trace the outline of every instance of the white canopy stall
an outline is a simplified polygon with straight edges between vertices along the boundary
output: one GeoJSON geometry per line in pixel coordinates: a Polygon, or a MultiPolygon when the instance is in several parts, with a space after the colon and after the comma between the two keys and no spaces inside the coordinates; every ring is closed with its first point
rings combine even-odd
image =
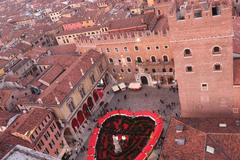
{"type": "Polygon", "coordinates": [[[118,86],[122,91],[126,90],[127,87],[125,83],[119,83],[118,86]]]}
{"type": "Polygon", "coordinates": [[[120,87],[119,89],[118,85],[116,85],[112,86],[113,93],[114,92],[116,92],[120,91],[120,87]]]}
{"type": "Polygon", "coordinates": [[[136,82],[133,82],[129,84],[128,88],[132,90],[140,90],[142,87],[140,83],[136,82]]]}

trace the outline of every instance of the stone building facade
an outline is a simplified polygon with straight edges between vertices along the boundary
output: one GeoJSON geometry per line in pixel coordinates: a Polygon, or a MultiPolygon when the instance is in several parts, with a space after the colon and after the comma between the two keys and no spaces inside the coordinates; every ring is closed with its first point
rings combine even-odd
{"type": "Polygon", "coordinates": [[[77,42],[81,49],[94,48],[106,54],[110,67],[110,71],[117,80],[127,82],[136,81],[153,86],[155,84],[170,85],[178,83],[182,117],[205,116],[227,115],[232,114],[236,115],[239,113],[238,90],[238,73],[239,47],[237,47],[239,43],[239,33],[238,35],[239,21],[237,7],[229,1],[220,0],[218,1],[184,1],[186,2],[176,1],[172,2],[168,1],[161,2],[153,1],[149,1],[150,7],[155,8],[155,12],[158,17],[158,22],[153,30],[149,30],[130,32],[125,31],[112,34],[104,35],[89,40],[84,37],[80,37],[77,42]]]}

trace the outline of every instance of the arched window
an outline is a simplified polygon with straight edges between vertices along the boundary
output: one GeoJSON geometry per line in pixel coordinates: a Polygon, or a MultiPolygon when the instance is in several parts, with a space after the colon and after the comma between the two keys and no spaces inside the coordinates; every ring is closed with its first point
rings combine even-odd
{"type": "Polygon", "coordinates": [[[93,93],[93,97],[95,102],[97,102],[99,100],[99,96],[98,95],[97,90],[94,90],[93,93]]]}
{"type": "Polygon", "coordinates": [[[213,54],[221,54],[221,48],[217,46],[215,46],[214,48],[213,46],[212,53],[213,54]]]}
{"type": "Polygon", "coordinates": [[[138,48],[140,47],[136,46],[134,47],[135,51],[138,51],[140,49],[138,48]]]}
{"type": "Polygon", "coordinates": [[[170,61],[168,60],[168,56],[166,55],[163,56],[163,61],[166,62],[170,61]]]}
{"type": "Polygon", "coordinates": [[[111,58],[109,58],[109,63],[112,64],[113,64],[113,59],[111,58]]]}
{"type": "Polygon", "coordinates": [[[173,72],[173,69],[171,68],[169,68],[169,72],[173,72]]]}
{"type": "Polygon", "coordinates": [[[155,56],[151,56],[151,62],[155,63],[156,61],[156,57],[155,56]]]}
{"type": "Polygon", "coordinates": [[[72,123],[72,128],[74,129],[75,133],[79,127],[79,124],[76,118],[73,119],[71,125],[72,123]]]}
{"type": "Polygon", "coordinates": [[[137,57],[136,59],[137,63],[142,63],[142,61],[141,57],[137,57]]]}
{"type": "Polygon", "coordinates": [[[216,71],[221,71],[222,69],[222,68],[221,64],[217,63],[215,64],[214,65],[213,70],[216,71]]]}
{"type": "Polygon", "coordinates": [[[192,56],[191,50],[189,49],[185,49],[184,52],[184,57],[187,57],[192,56]]]}
{"type": "Polygon", "coordinates": [[[84,119],[85,119],[82,111],[79,111],[77,114],[77,119],[79,123],[80,126],[84,121],[84,119]]]}
{"type": "Polygon", "coordinates": [[[131,63],[129,62],[131,62],[131,58],[129,57],[127,57],[127,62],[131,63]]]}
{"type": "Polygon", "coordinates": [[[94,104],[92,98],[93,97],[88,97],[87,102],[88,108],[91,110],[93,108],[94,104]]]}
{"type": "Polygon", "coordinates": [[[154,74],[156,71],[156,69],[153,68],[152,71],[154,74]]]}
{"type": "Polygon", "coordinates": [[[164,68],[163,67],[162,72],[166,72],[166,69],[164,68]]]}

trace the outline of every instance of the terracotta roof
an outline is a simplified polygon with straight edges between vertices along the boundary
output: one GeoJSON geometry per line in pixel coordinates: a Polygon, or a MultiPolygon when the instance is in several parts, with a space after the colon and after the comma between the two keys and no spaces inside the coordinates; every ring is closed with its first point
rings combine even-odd
{"type": "Polygon", "coordinates": [[[14,90],[8,89],[1,89],[0,92],[0,107],[6,107],[9,99],[10,99],[12,94],[13,94],[14,90]]]}
{"type": "Polygon", "coordinates": [[[6,111],[0,111],[0,126],[6,126],[8,122],[9,119],[15,115],[17,115],[15,113],[11,113],[6,111]]]}
{"type": "Polygon", "coordinates": [[[51,66],[47,71],[48,72],[45,72],[43,76],[39,79],[39,81],[43,81],[44,84],[45,82],[48,83],[49,86],[58,76],[64,72],[64,68],[60,65],[56,64],[58,65],[51,66]]]}
{"type": "Polygon", "coordinates": [[[43,122],[46,117],[46,116],[51,112],[45,109],[39,108],[34,108],[28,112],[19,116],[16,120],[9,128],[11,131],[12,132],[17,132],[24,135],[27,131],[33,131],[43,122]]]}
{"type": "Polygon", "coordinates": [[[19,144],[20,145],[25,146],[31,148],[31,144],[28,142],[22,139],[16,137],[12,135],[11,135],[9,131],[5,131],[0,137],[0,159],[4,157],[2,156],[6,156],[4,155],[6,154],[17,145],[19,144]]]}
{"type": "Polygon", "coordinates": [[[170,123],[165,140],[164,141],[160,159],[162,160],[169,159],[197,160],[207,159],[208,160],[220,160],[231,159],[236,160],[240,157],[240,153],[238,152],[240,141],[240,123],[239,119],[231,118],[183,118],[175,119],[173,118],[170,123]],[[181,145],[175,143],[176,139],[185,139],[185,144],[181,145]],[[213,154],[206,151],[207,146],[214,148],[214,152],[213,154]],[[176,126],[183,126],[183,131],[176,133],[176,126]],[[219,124],[225,125],[226,123],[226,127],[219,127],[219,124]]]}
{"type": "Polygon", "coordinates": [[[32,59],[36,59],[37,58],[46,52],[48,50],[45,48],[36,47],[30,50],[25,53],[24,52],[24,56],[32,59]]]}
{"type": "Polygon", "coordinates": [[[102,55],[98,52],[94,50],[91,50],[83,56],[79,58],[56,80],[58,81],[53,82],[51,86],[50,86],[46,89],[44,91],[40,96],[39,98],[41,98],[44,104],[50,104],[55,105],[57,104],[56,99],[57,98],[59,102],[62,102],[72,89],[71,90],[70,83],[74,87],[79,81],[83,76],[81,70],[85,73],[90,69],[92,65],[91,61],[91,57],[95,63],[100,57],[102,55]]]}
{"type": "Polygon", "coordinates": [[[73,64],[80,56],[74,55],[69,55],[65,54],[67,55],[53,55],[41,57],[38,62],[39,65],[56,65],[58,64],[64,67],[67,67],[73,64]]]}
{"type": "Polygon", "coordinates": [[[77,48],[75,44],[65,44],[67,45],[62,45],[50,47],[48,49],[51,53],[51,54],[55,55],[62,54],[71,54],[76,53],[77,48]]]}
{"type": "Polygon", "coordinates": [[[62,36],[71,34],[84,33],[85,32],[96,31],[100,30],[102,26],[94,25],[96,26],[87,27],[83,28],[79,28],[75,30],[69,30],[63,31],[56,35],[58,36],[62,36]]]}
{"type": "Polygon", "coordinates": [[[7,60],[0,59],[0,69],[5,67],[6,63],[7,65],[9,61],[7,60]]]}

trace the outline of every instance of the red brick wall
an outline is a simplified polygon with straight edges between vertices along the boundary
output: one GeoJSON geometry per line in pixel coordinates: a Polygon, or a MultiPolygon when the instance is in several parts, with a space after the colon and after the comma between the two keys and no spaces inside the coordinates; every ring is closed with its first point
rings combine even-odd
{"type": "Polygon", "coordinates": [[[179,91],[182,116],[188,117],[197,116],[204,116],[224,113],[222,114],[232,113],[233,99],[233,61],[232,54],[233,50],[232,45],[232,13],[231,8],[223,8],[220,16],[212,17],[211,12],[210,11],[203,12],[203,18],[194,19],[192,13],[188,14],[185,20],[180,21],[176,21],[175,16],[171,16],[169,19],[171,39],[171,46],[173,50],[175,62],[176,78],[179,84],[179,91]],[[216,45],[220,46],[222,49],[222,54],[219,56],[213,56],[211,52],[212,47],[216,45]],[[192,58],[184,58],[183,54],[184,48],[190,48],[192,51],[192,58]],[[222,72],[213,72],[213,66],[218,61],[222,66],[222,72]],[[193,73],[185,73],[185,67],[188,64],[193,66],[193,73]],[[208,91],[201,91],[201,83],[205,82],[208,83],[208,91]]]}

